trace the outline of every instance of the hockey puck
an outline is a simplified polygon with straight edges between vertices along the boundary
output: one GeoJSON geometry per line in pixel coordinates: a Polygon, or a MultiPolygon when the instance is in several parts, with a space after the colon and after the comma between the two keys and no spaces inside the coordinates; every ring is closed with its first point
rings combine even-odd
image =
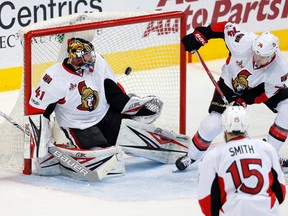
{"type": "Polygon", "coordinates": [[[128,75],[131,73],[132,69],[131,67],[127,67],[125,71],[125,74],[128,75]]]}

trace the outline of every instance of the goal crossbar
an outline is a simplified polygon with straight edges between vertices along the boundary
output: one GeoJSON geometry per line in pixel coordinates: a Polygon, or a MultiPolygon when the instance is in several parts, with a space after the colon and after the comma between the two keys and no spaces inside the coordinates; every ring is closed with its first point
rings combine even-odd
{"type": "MultiPolygon", "coordinates": [[[[63,61],[63,56],[67,55],[65,41],[69,35],[76,33],[80,35],[92,30],[94,34],[93,44],[98,52],[104,57],[117,75],[119,81],[127,92],[135,93],[140,96],[145,96],[153,94],[159,96],[164,102],[164,107],[161,116],[155,124],[160,127],[184,134],[186,133],[186,53],[184,47],[181,43],[181,39],[186,35],[186,15],[180,11],[173,11],[169,12],[154,12],[110,13],[75,14],[38,23],[22,28],[19,33],[23,46],[24,61],[23,66],[23,78],[18,100],[10,117],[25,129],[28,125],[24,118],[35,114],[29,104],[31,94],[35,86],[34,82],[38,80],[48,67],[56,62],[63,61]],[[123,74],[128,65],[133,71],[130,76],[123,74]],[[146,37],[142,28],[148,28],[152,33],[146,37]],[[41,39],[53,37],[55,41],[42,42],[41,39]],[[61,42],[55,40],[60,34],[61,42]]],[[[32,173],[31,160],[35,157],[30,145],[29,136],[25,136],[20,130],[11,128],[4,124],[0,128],[0,136],[6,137],[4,141],[6,146],[0,147],[0,156],[4,155],[0,161],[0,168],[9,159],[11,166],[23,168],[25,174],[32,173]]]]}

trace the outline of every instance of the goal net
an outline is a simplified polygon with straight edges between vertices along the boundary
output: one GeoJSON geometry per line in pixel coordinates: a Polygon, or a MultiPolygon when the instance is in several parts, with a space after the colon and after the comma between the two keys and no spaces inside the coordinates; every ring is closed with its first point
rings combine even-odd
{"type": "MultiPolygon", "coordinates": [[[[117,13],[84,13],[71,15],[34,24],[20,30],[19,34],[23,47],[24,60],[23,69],[23,79],[18,99],[14,108],[9,116],[23,128],[27,128],[25,117],[34,114],[28,103],[32,91],[47,68],[57,62],[62,62],[67,56],[67,39],[73,37],[80,37],[91,41],[96,51],[102,55],[111,67],[127,93],[133,93],[141,97],[152,95],[160,96],[164,103],[163,112],[158,120],[154,124],[160,127],[177,132],[185,133],[186,103],[186,55],[180,39],[186,34],[186,19],[183,12],[149,12],[117,13]],[[127,68],[133,69],[129,75],[125,74],[127,68]]],[[[23,132],[10,123],[6,121],[0,125],[1,144],[0,149],[0,167],[16,171],[24,170],[24,173],[30,174],[30,163],[24,163],[24,152],[26,152],[25,156],[28,160],[35,155],[30,150],[29,142],[29,136],[24,136],[23,132]]],[[[54,140],[58,142],[58,133],[54,133],[54,140]]]]}

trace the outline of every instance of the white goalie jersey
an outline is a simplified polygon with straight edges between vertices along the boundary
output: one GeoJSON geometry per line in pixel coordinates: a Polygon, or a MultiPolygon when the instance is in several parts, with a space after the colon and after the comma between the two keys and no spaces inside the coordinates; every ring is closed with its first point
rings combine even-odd
{"type": "Polygon", "coordinates": [[[285,178],[280,166],[278,155],[272,145],[261,140],[242,138],[231,140],[230,142],[217,146],[211,147],[203,156],[199,164],[199,175],[198,198],[202,211],[205,215],[255,215],[278,215],[278,205],[283,202],[286,192],[285,178]]]}
{"type": "Polygon", "coordinates": [[[75,128],[84,129],[96,124],[103,118],[109,109],[109,105],[106,99],[104,85],[104,80],[109,79],[115,81],[116,79],[114,74],[110,67],[100,55],[96,53],[96,60],[94,68],[81,68],[82,72],[80,74],[70,70],[62,63],[58,63],[54,65],[46,71],[40,82],[31,96],[30,103],[33,107],[43,110],[45,110],[49,104],[57,103],[55,109],[55,113],[59,126],[66,128],[75,128]]]}

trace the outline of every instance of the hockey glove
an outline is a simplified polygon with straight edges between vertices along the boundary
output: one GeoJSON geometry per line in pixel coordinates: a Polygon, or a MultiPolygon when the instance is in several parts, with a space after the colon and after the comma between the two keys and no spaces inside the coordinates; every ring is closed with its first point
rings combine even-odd
{"type": "Polygon", "coordinates": [[[185,50],[191,52],[197,50],[202,46],[206,45],[208,42],[205,36],[200,32],[196,29],[193,33],[187,35],[182,38],[182,42],[185,48],[185,50]]]}
{"type": "Polygon", "coordinates": [[[238,98],[234,101],[233,106],[241,106],[245,108],[247,108],[247,104],[242,98],[238,98]]]}

